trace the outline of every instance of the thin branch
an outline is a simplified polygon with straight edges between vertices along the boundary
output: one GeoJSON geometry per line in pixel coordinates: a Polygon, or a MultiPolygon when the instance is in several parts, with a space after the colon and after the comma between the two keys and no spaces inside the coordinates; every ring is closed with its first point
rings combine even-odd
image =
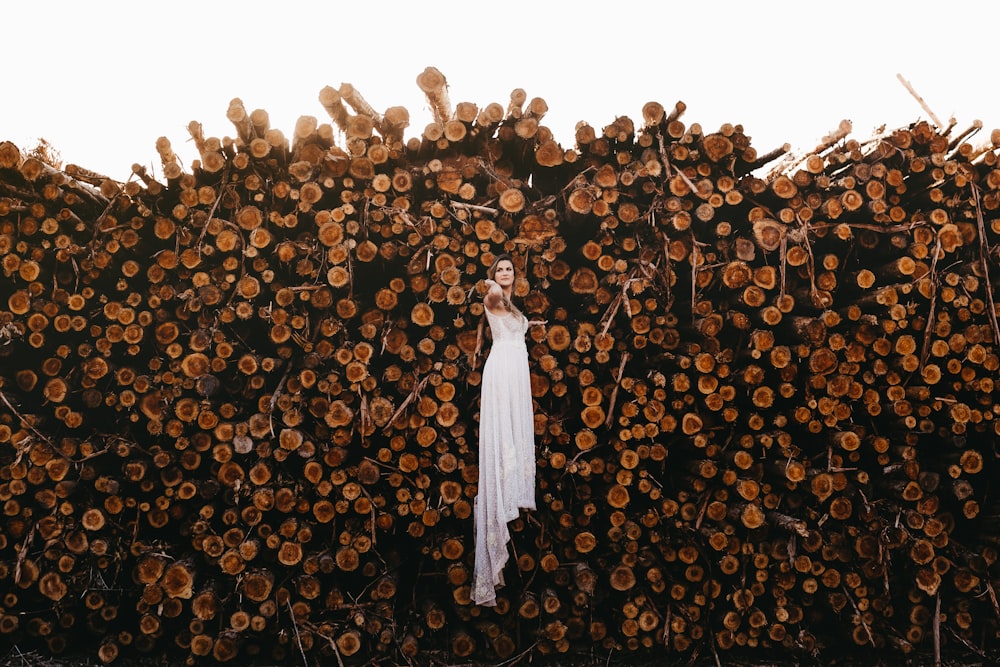
{"type": "Polygon", "coordinates": [[[14,416],[21,420],[32,432],[51,447],[52,443],[47,437],[34,427],[35,426],[16,410],[9,400],[4,392],[0,391],[0,400],[10,409],[14,416]]]}
{"type": "Polygon", "coordinates": [[[308,663],[303,645],[301,639],[297,623],[294,617],[294,612],[289,597],[286,601],[289,611],[298,647],[302,657],[304,667],[308,667],[308,663]]]}
{"type": "Polygon", "coordinates": [[[608,413],[605,425],[609,429],[613,421],[614,410],[618,392],[624,373],[625,368],[631,356],[629,352],[623,352],[616,379],[615,380],[615,385],[612,391],[609,401],[608,413]]]}
{"type": "Polygon", "coordinates": [[[945,127],[929,107],[924,100],[916,91],[910,83],[901,74],[897,73],[897,78],[900,82],[915,99],[932,120],[938,129],[945,127]]]}
{"type": "Polygon", "coordinates": [[[1000,325],[997,318],[995,301],[992,286],[989,275],[986,245],[986,228],[980,199],[979,188],[973,183],[971,187],[973,200],[976,210],[976,217],[980,242],[979,247],[979,258],[983,271],[985,287],[989,302],[989,312],[994,344],[1000,343],[1000,325]]]}
{"type": "Polygon", "coordinates": [[[924,367],[929,356],[931,341],[931,335],[934,330],[933,324],[935,320],[936,310],[937,286],[937,263],[942,251],[940,238],[938,238],[934,251],[934,255],[931,264],[928,276],[929,276],[931,294],[930,299],[929,312],[927,318],[927,324],[925,328],[924,338],[921,350],[920,361],[921,368],[924,367]]]}
{"type": "Polygon", "coordinates": [[[842,589],[848,600],[854,609],[861,624],[872,647],[876,647],[876,644],[870,628],[867,622],[865,621],[862,613],[850,592],[848,590],[846,586],[842,586],[842,589]]]}
{"type": "Polygon", "coordinates": [[[487,213],[493,215],[499,215],[499,209],[479,205],[469,204],[468,203],[451,201],[449,203],[451,207],[459,209],[464,209],[487,213]]]}
{"type": "Polygon", "coordinates": [[[393,422],[398,418],[413,401],[418,399],[423,389],[428,382],[429,376],[426,376],[415,384],[411,392],[400,405],[388,421],[385,431],[387,433],[391,430],[393,422]]]}
{"type": "Polygon", "coordinates": [[[933,632],[934,667],[941,667],[941,639],[940,635],[941,599],[940,591],[938,591],[936,597],[934,617],[932,622],[933,632]]]}

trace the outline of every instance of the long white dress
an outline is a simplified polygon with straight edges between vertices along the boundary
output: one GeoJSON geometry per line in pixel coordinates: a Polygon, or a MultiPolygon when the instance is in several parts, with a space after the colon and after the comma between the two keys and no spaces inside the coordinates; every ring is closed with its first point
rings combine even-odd
{"type": "Polygon", "coordinates": [[[510,538],[507,523],[518,516],[520,508],[535,509],[535,462],[533,410],[525,335],[529,325],[523,315],[510,313],[498,315],[486,310],[492,336],[492,345],[482,373],[479,431],[479,465],[478,494],[475,500],[475,561],[472,597],[474,603],[485,606],[496,606],[495,589],[504,584],[503,570],[508,558],[507,544],[510,538]]]}

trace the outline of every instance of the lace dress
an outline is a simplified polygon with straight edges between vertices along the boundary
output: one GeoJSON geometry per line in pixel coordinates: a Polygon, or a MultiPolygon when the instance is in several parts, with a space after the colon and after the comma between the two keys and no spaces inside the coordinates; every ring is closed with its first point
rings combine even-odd
{"type": "Polygon", "coordinates": [[[503,570],[508,558],[507,544],[510,538],[507,523],[518,516],[520,508],[535,509],[535,458],[533,412],[525,335],[529,325],[523,316],[511,313],[498,315],[486,310],[492,336],[492,344],[482,375],[479,432],[479,471],[478,494],[475,500],[475,562],[472,598],[474,603],[485,606],[495,606],[495,588],[503,585],[503,570]]]}

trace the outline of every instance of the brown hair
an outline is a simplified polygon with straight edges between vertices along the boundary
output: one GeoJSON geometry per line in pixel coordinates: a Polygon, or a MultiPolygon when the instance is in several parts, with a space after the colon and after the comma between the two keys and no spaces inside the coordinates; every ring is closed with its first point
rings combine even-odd
{"type": "MultiPolygon", "coordinates": [[[[515,278],[517,270],[511,254],[504,253],[497,256],[493,261],[487,270],[487,277],[493,281],[498,264],[502,261],[507,261],[511,263],[515,270],[515,278]]],[[[503,292],[502,297],[502,304],[508,311],[520,317],[524,317],[523,313],[513,304],[507,295],[503,292]]]]}

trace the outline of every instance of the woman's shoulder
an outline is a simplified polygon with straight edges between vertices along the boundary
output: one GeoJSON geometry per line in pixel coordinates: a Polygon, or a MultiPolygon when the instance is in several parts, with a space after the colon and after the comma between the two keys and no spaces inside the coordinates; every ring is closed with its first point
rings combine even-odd
{"type": "Polygon", "coordinates": [[[484,309],[484,311],[487,315],[491,315],[495,317],[506,317],[514,314],[505,309],[501,308],[492,308],[487,305],[484,309]]]}

